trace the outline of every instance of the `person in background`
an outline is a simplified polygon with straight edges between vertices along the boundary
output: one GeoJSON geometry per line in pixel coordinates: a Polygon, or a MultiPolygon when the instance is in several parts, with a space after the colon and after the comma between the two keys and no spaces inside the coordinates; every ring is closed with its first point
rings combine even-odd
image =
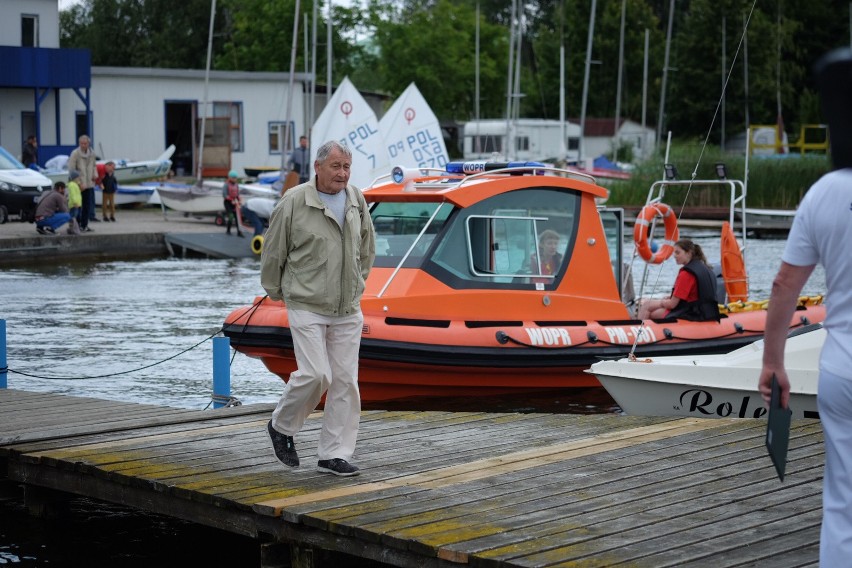
{"type": "Polygon", "coordinates": [[[36,135],[29,135],[26,140],[22,150],[22,156],[21,161],[24,166],[31,169],[37,169],[38,165],[38,145],[36,135]]]}
{"type": "Polygon", "coordinates": [[[680,318],[696,321],[718,321],[720,317],[716,295],[716,279],[700,246],[689,239],[679,239],[674,246],[674,257],[677,264],[682,266],[677,277],[670,297],[661,299],[644,298],[640,300],[638,319],[658,319],[666,317],[680,318]]]}
{"type": "Polygon", "coordinates": [[[237,215],[237,210],[240,206],[239,187],[237,180],[239,176],[235,170],[231,170],[223,187],[223,195],[227,230],[227,234],[231,235],[232,221],[236,226],[237,236],[243,237],[243,235],[237,215]]]}
{"type": "Polygon", "coordinates": [[[59,181],[54,184],[52,191],[43,196],[37,205],[35,213],[35,218],[36,230],[41,234],[55,234],[57,230],[71,220],[71,216],[69,212],[67,200],[65,195],[66,183],[59,181]]]}
{"type": "Polygon", "coordinates": [[[299,137],[299,147],[293,150],[288,160],[288,165],[292,170],[298,174],[298,183],[301,184],[307,182],[310,176],[310,166],[309,161],[310,157],[308,151],[308,139],[305,135],[299,137]]]}
{"type": "Polygon", "coordinates": [[[76,220],[79,226],[81,220],[82,202],[81,188],[78,183],[80,175],[76,170],[70,170],[68,174],[69,182],[66,188],[66,192],[70,216],[76,220]]]}
{"type": "Polygon", "coordinates": [[[300,463],[293,439],[327,391],[322,427],[319,437],[317,471],[342,476],[359,475],[359,469],[348,461],[354,453],[360,421],[360,396],[358,386],[358,361],[363,322],[360,303],[366,280],[375,258],[375,233],[367,204],[361,191],[349,183],[352,155],[350,150],[336,141],[330,141],[319,147],[314,165],[315,178],[288,190],[273,211],[261,258],[261,284],[272,301],[285,301],[298,369],[292,372],[267,428],[276,457],[285,465],[295,468],[300,463]]]}
{"type": "Polygon", "coordinates": [[[115,163],[109,160],[104,167],[104,175],[101,180],[102,194],[102,213],[103,221],[108,221],[115,222],[115,195],[118,189],[117,182],[114,174],[115,170],[115,163]]]}
{"type": "Polygon", "coordinates": [[[67,163],[68,171],[75,170],[80,172],[80,178],[78,182],[80,186],[83,201],[80,222],[80,231],[85,232],[93,232],[88,225],[90,220],[99,221],[95,216],[95,202],[94,187],[98,179],[96,163],[96,156],[90,145],[90,140],[87,135],[83,135],[78,138],[78,147],[72,151],[67,163]]]}
{"type": "Polygon", "coordinates": [[[265,224],[269,219],[276,202],[275,200],[262,197],[255,197],[247,200],[240,210],[243,218],[253,226],[254,230],[254,237],[262,235],[265,229],[265,224]]]}

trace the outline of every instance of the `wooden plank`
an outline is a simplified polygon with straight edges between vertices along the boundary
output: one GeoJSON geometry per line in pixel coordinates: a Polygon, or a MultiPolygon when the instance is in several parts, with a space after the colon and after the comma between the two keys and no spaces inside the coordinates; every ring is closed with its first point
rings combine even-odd
{"type": "Polygon", "coordinates": [[[73,397],[0,393],[0,402],[20,401],[25,407],[0,415],[0,430],[13,419],[25,436],[44,436],[47,410],[71,412],[80,431],[64,439],[60,419],[46,438],[0,446],[10,480],[115,501],[246,534],[261,532],[334,549],[339,546],[367,557],[392,558],[397,565],[444,568],[464,562],[472,566],[591,566],[774,565],[783,566],[817,565],[823,449],[819,422],[796,421],[792,430],[787,482],[779,484],[763,448],[764,421],[565,415],[371,411],[363,413],[356,460],[363,469],[360,477],[343,479],[314,471],[322,414],[312,415],[296,439],[303,466],[294,470],[283,467],[273,455],[265,428],[273,405],[225,412],[164,409],[94,400],[75,406],[73,397]],[[114,424],[97,429],[99,413],[114,424]]]}
{"type": "Polygon", "coordinates": [[[604,451],[623,445],[631,445],[660,436],[672,436],[691,431],[711,428],[706,420],[686,418],[653,426],[641,427],[615,433],[608,433],[579,441],[522,451],[429,472],[404,476],[397,479],[314,493],[292,498],[272,500],[256,503],[253,509],[262,514],[279,516],[284,508],[306,502],[330,499],[349,494],[379,490],[404,485],[417,485],[421,487],[431,488],[450,483],[457,483],[494,476],[505,472],[533,467],[557,460],[604,451]]]}

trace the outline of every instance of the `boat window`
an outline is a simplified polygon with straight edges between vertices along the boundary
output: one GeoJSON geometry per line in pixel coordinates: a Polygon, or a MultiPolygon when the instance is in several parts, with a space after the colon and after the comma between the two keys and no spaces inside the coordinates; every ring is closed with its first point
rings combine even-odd
{"type": "Polygon", "coordinates": [[[450,219],[425,268],[431,274],[455,288],[483,288],[554,289],[565,271],[575,239],[579,196],[574,192],[540,188],[509,192],[485,200],[459,212],[450,219]]]}
{"type": "Polygon", "coordinates": [[[599,210],[602,223],[615,278],[621,292],[622,301],[631,301],[633,297],[633,287],[632,278],[625,284],[625,278],[629,273],[629,266],[625,266],[623,258],[623,224],[624,212],[622,208],[604,208],[599,210]]]}
{"type": "Polygon", "coordinates": [[[379,202],[372,207],[371,215],[376,233],[376,258],[373,266],[382,267],[396,267],[410,250],[404,267],[419,267],[425,254],[429,249],[436,235],[443,226],[453,208],[446,203],[418,241],[419,235],[440,204],[436,203],[417,203],[379,202]]]}

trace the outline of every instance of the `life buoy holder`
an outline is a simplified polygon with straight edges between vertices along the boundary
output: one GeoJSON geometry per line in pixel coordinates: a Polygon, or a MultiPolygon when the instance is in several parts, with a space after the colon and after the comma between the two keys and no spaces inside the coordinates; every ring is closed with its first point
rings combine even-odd
{"type": "Polygon", "coordinates": [[[748,279],[743,256],[738,243],[729,222],[725,221],[722,226],[721,237],[721,266],[728,302],[748,301],[748,279]]]}
{"type": "Polygon", "coordinates": [[[644,206],[638,215],[634,227],[634,242],[638,253],[643,260],[651,264],[660,264],[672,255],[675,243],[679,237],[679,232],[677,224],[677,218],[671,207],[663,203],[657,203],[644,206]],[[665,240],[656,252],[653,252],[649,243],[649,228],[654,217],[659,215],[663,218],[665,230],[665,240]]]}

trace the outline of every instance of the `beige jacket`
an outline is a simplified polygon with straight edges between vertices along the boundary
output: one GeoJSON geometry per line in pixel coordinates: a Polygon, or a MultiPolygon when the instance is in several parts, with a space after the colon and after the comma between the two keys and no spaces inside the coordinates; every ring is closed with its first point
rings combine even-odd
{"type": "Polygon", "coordinates": [[[78,147],[72,151],[67,164],[68,171],[75,170],[80,173],[80,178],[78,182],[81,189],[84,190],[94,187],[95,183],[93,180],[97,177],[97,168],[96,164],[97,158],[95,153],[90,146],[87,154],[83,154],[78,147]]]}
{"type": "Polygon", "coordinates": [[[358,313],[366,279],[375,259],[375,234],[367,204],[360,190],[350,185],[346,187],[347,199],[343,229],[320,199],[315,184],[315,178],[307,182],[288,190],[274,209],[265,238],[261,260],[261,284],[272,300],[284,300],[289,307],[329,316],[344,316],[358,313]]]}

